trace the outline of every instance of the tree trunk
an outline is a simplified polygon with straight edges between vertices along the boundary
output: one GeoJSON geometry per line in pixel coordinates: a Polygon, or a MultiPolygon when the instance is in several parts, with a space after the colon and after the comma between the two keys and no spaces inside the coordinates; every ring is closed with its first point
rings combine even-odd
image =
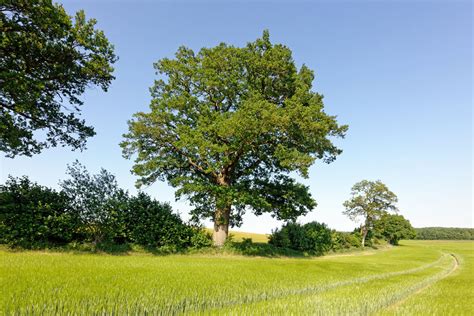
{"type": "Polygon", "coordinates": [[[217,210],[215,215],[214,222],[213,242],[214,246],[221,247],[223,246],[228,236],[229,225],[230,211],[231,207],[230,205],[226,207],[217,210]]]}
{"type": "Polygon", "coordinates": [[[362,243],[362,248],[366,247],[365,246],[365,241],[368,231],[366,227],[365,226],[361,228],[362,238],[361,245],[362,243]]]}
{"type": "MultiPolygon", "coordinates": [[[[214,215],[214,225],[213,242],[214,246],[221,247],[223,246],[228,236],[229,225],[230,219],[231,206],[231,202],[226,199],[226,197],[221,197],[223,198],[216,200],[217,208],[214,215]]],[[[223,170],[220,175],[217,179],[217,184],[223,187],[228,187],[230,183],[228,176],[228,170],[223,170]]]]}
{"type": "Polygon", "coordinates": [[[213,242],[214,246],[221,247],[223,246],[228,236],[228,224],[218,224],[214,223],[214,225],[213,242]]]}
{"type": "Polygon", "coordinates": [[[362,242],[361,240],[362,248],[366,247],[365,246],[365,243],[368,232],[370,227],[372,226],[373,220],[372,216],[367,216],[366,220],[365,218],[365,224],[361,226],[362,242]]]}

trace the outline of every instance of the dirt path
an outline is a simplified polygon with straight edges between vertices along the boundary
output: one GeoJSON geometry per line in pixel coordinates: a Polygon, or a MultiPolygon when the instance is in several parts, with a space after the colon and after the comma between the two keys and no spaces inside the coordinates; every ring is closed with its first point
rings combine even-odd
{"type": "Polygon", "coordinates": [[[457,270],[460,264],[458,259],[454,254],[450,254],[451,258],[453,259],[453,263],[454,263],[450,270],[444,275],[438,279],[423,286],[400,300],[395,302],[383,309],[385,310],[395,310],[401,305],[405,303],[406,301],[414,296],[419,294],[434,284],[447,277],[457,270]]]}

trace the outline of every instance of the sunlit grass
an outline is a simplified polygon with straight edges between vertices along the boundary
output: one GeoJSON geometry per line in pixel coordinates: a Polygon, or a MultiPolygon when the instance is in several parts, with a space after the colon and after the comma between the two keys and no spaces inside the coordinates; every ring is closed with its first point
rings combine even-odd
{"type": "MultiPolygon", "coordinates": [[[[234,241],[240,242],[245,238],[251,238],[253,242],[260,243],[267,243],[269,235],[265,234],[252,233],[246,232],[234,231],[230,231],[229,233],[234,241]]],[[[211,235],[213,231],[211,228],[207,228],[207,230],[211,235]]]]}
{"type": "MultiPolygon", "coordinates": [[[[427,241],[422,244],[433,249],[439,249],[447,253],[454,253],[459,262],[459,266],[451,274],[419,292],[409,297],[400,304],[397,304],[383,312],[384,315],[405,315],[409,314],[440,315],[474,315],[474,242],[470,241],[427,241]]],[[[420,243],[413,241],[408,241],[405,243],[409,245],[420,243]]]]}
{"type": "Polygon", "coordinates": [[[360,252],[349,256],[335,256],[315,258],[270,258],[210,255],[183,255],[155,256],[148,254],[118,255],[79,254],[29,251],[21,252],[0,251],[0,314],[24,313],[37,314],[90,314],[94,313],[167,314],[291,314],[297,315],[316,314],[411,314],[416,315],[423,311],[433,314],[471,315],[474,311],[472,306],[473,242],[443,242],[411,241],[403,242],[402,246],[379,251],[360,252]],[[461,262],[456,270],[456,262],[452,254],[461,262]]]}

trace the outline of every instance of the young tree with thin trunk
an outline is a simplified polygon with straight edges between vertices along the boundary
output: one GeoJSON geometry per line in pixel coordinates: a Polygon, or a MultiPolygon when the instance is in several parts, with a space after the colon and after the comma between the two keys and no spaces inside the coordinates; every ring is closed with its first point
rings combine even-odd
{"type": "Polygon", "coordinates": [[[161,76],[151,89],[152,97],[149,113],[138,112],[129,123],[129,131],[121,145],[125,158],[136,157],[132,172],[140,177],[136,185],[147,185],[159,180],[166,181],[177,189],[177,198],[186,196],[194,207],[192,214],[195,219],[211,218],[214,223],[214,244],[221,247],[227,237],[229,225],[240,225],[245,210],[251,210],[257,215],[267,212],[282,220],[295,219],[313,209],[316,205],[307,188],[289,176],[289,172],[296,172],[304,177],[308,177],[308,170],[317,158],[331,163],[341,151],[331,142],[331,138],[344,136],[348,126],[337,125],[336,117],[325,114],[321,95],[312,91],[313,72],[304,65],[298,70],[292,58],[291,50],[283,45],[275,45],[270,42],[269,35],[265,30],[263,37],[240,48],[222,43],[212,48],[203,48],[197,53],[186,47],[179,48],[174,59],[163,58],[154,65],[161,76]]]}
{"type": "Polygon", "coordinates": [[[374,224],[382,215],[386,214],[390,211],[397,212],[398,210],[395,204],[398,200],[396,195],[384,184],[380,180],[374,181],[363,180],[363,181],[357,183],[352,187],[351,198],[343,203],[346,210],[344,214],[354,221],[358,221],[362,219],[361,231],[362,239],[362,247],[364,247],[367,235],[370,229],[372,229],[374,224]]]}

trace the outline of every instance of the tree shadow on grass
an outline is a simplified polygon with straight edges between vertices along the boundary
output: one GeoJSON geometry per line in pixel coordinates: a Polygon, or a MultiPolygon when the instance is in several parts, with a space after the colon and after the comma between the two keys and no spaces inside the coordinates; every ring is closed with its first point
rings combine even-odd
{"type": "Polygon", "coordinates": [[[232,252],[238,255],[257,257],[286,257],[301,258],[305,258],[312,257],[318,254],[304,252],[291,249],[285,248],[276,247],[270,244],[266,243],[255,243],[250,240],[245,239],[241,242],[230,242],[225,245],[224,250],[232,252]]]}
{"type": "Polygon", "coordinates": [[[215,247],[208,247],[197,249],[192,248],[184,249],[178,249],[172,246],[161,247],[147,246],[143,246],[127,243],[120,244],[112,243],[73,243],[62,245],[44,245],[36,247],[15,247],[1,246],[8,251],[20,252],[26,250],[56,252],[79,254],[104,254],[118,256],[124,256],[138,254],[150,254],[156,256],[181,255],[204,255],[208,256],[231,255],[254,257],[279,258],[280,257],[303,258],[311,258],[319,254],[304,252],[286,248],[276,247],[268,243],[252,242],[251,239],[245,239],[241,242],[229,241],[221,248],[215,247]]]}

